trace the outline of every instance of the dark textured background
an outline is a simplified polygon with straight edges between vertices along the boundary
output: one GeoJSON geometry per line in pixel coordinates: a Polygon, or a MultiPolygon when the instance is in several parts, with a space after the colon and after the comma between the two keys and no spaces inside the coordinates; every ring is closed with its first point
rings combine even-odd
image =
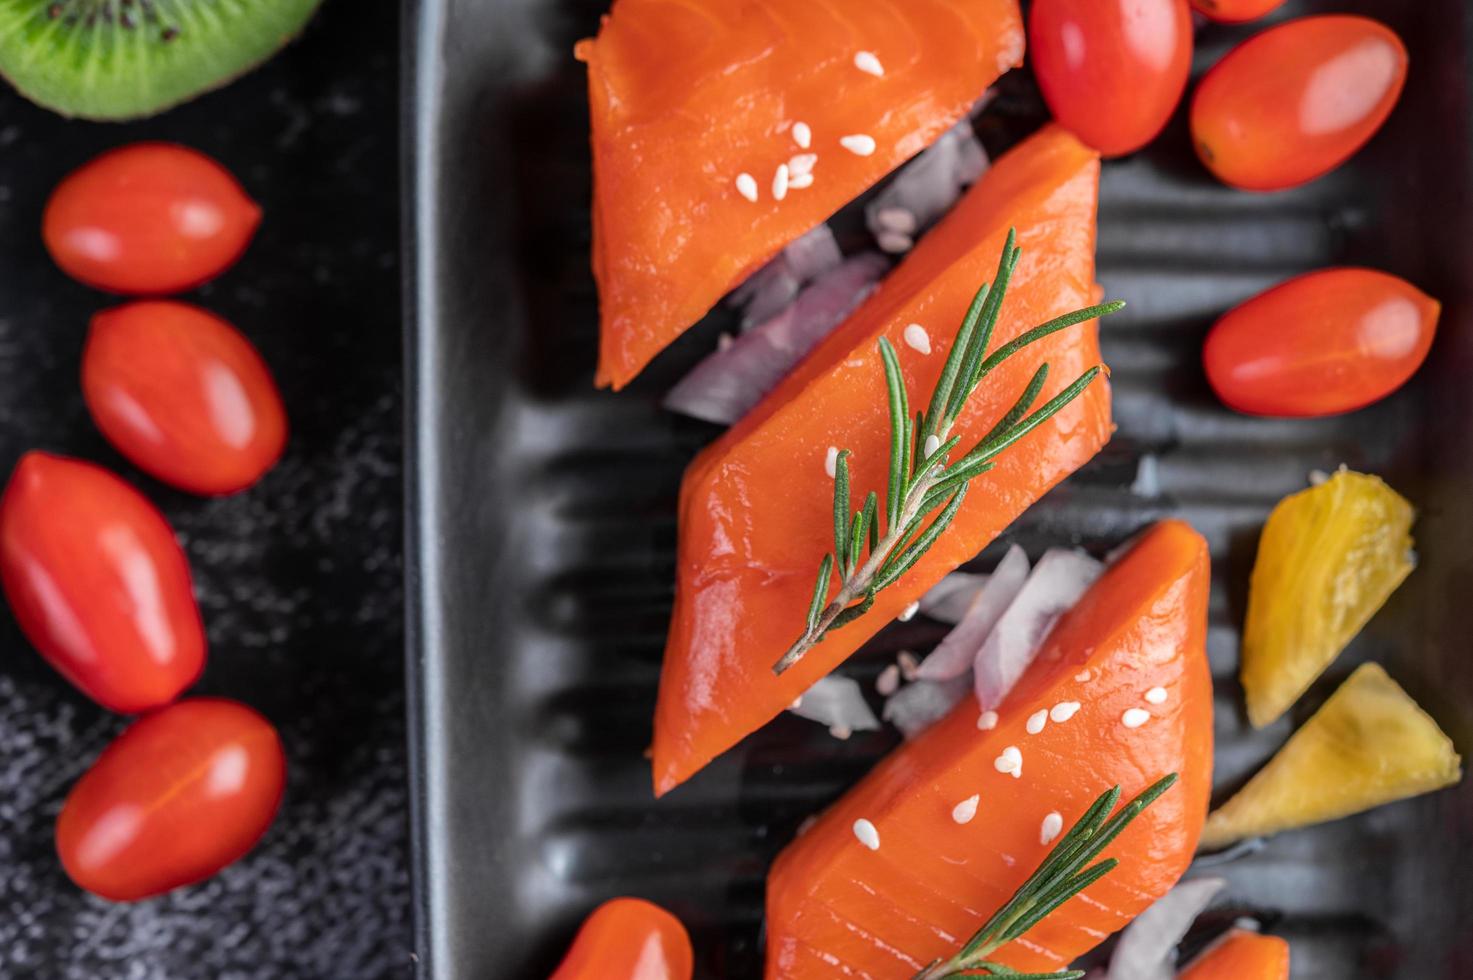
{"type": "Polygon", "coordinates": [[[286,805],[256,851],[208,883],[139,905],[113,905],[83,894],[66,879],[53,855],[52,824],[68,788],[125,722],[80,696],[33,653],[7,612],[0,612],[0,977],[70,980],[364,978],[408,976],[410,959],[402,668],[400,294],[398,272],[398,5],[389,0],[327,3],[302,40],[247,79],[148,122],[123,126],[64,121],[23,101],[0,82],[0,474],[31,447],[65,452],[115,468],[158,503],[186,543],[211,641],[208,669],[196,691],[239,698],[262,710],[281,730],[291,765],[286,805]],[[37,232],[46,194],[63,175],[101,150],[138,138],[173,139],[202,149],[228,165],[265,209],[261,231],[241,263],[190,297],[234,322],[259,346],[281,386],[293,427],[286,457],[259,485],[231,499],[206,501],[165,488],[124,462],[91,426],[78,388],[79,355],[90,313],[115,301],[67,279],[48,260],[37,232]]]}

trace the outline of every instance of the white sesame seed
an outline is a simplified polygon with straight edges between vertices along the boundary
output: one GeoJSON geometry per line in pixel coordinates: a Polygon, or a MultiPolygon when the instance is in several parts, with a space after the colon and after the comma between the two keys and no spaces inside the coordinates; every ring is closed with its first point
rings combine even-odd
{"type": "Polygon", "coordinates": [[[1122,716],[1122,724],[1126,727],[1132,729],[1139,728],[1148,722],[1151,716],[1148,711],[1140,708],[1129,708],[1122,716]]]}
{"type": "Polygon", "coordinates": [[[1075,680],[1082,683],[1091,680],[1092,674],[1089,669],[1085,669],[1075,674],[1075,680]]]}
{"type": "Polygon", "coordinates": [[[981,713],[977,722],[977,728],[984,731],[994,729],[998,723],[998,714],[994,711],[989,710],[981,713]]]}
{"type": "Polygon", "coordinates": [[[906,344],[915,350],[925,355],[929,355],[932,349],[929,334],[920,324],[911,323],[903,330],[903,338],[906,344]]]}
{"type": "Polygon", "coordinates": [[[795,154],[788,162],[791,177],[811,173],[818,160],[817,154],[811,153],[795,154]]]}
{"type": "Polygon", "coordinates": [[[853,832],[855,836],[863,846],[873,851],[877,851],[880,846],[880,839],[876,826],[866,818],[859,818],[853,824],[853,832]]]}
{"type": "Polygon", "coordinates": [[[895,693],[899,686],[899,670],[896,665],[892,664],[884,668],[880,673],[875,682],[876,691],[883,696],[888,696],[895,693]]]}
{"type": "Polygon", "coordinates": [[[908,650],[902,650],[897,655],[897,661],[902,678],[908,682],[913,681],[917,678],[919,663],[914,653],[908,650]]]}
{"type": "Polygon", "coordinates": [[[738,192],[747,200],[754,203],[758,200],[759,192],[755,178],[749,173],[743,172],[738,175],[735,182],[738,192]]]}
{"type": "Polygon", "coordinates": [[[814,182],[814,177],[812,173],[806,173],[792,176],[789,181],[789,189],[795,190],[804,189],[812,186],[814,182]]]}
{"type": "Polygon", "coordinates": [[[901,622],[909,622],[916,614],[919,610],[919,601],[913,601],[904,608],[897,618],[901,622]]]}
{"type": "Polygon", "coordinates": [[[786,197],[790,172],[787,164],[780,164],[776,170],[772,184],[772,193],[775,200],[781,201],[786,197]]]}
{"type": "Polygon", "coordinates": [[[1162,687],[1156,686],[1147,691],[1144,697],[1147,702],[1151,704],[1158,705],[1164,703],[1168,697],[1168,692],[1162,687]]]}
{"type": "Polygon", "coordinates": [[[994,764],[997,771],[1003,773],[1010,773],[1016,778],[1020,777],[1023,762],[1020,750],[1016,747],[1011,745],[1006,747],[1000,755],[995,759],[994,764]]]}
{"type": "Polygon", "coordinates": [[[723,332],[718,335],[717,342],[717,347],[718,351],[727,351],[734,343],[734,339],[732,335],[726,332],[723,332]]]}
{"type": "Polygon", "coordinates": [[[825,470],[830,478],[836,478],[837,460],[839,451],[837,447],[831,446],[827,449],[825,460],[825,470]]]}
{"type": "Polygon", "coordinates": [[[790,705],[790,710],[798,710],[801,706],[802,700],[802,696],[800,695],[793,700],[790,705]]]}
{"type": "Polygon", "coordinates": [[[850,738],[852,734],[852,729],[847,726],[840,725],[830,726],[829,731],[832,737],[841,740],[846,740],[850,738]]]}
{"type": "Polygon", "coordinates": [[[794,123],[791,131],[795,143],[801,148],[806,149],[810,147],[812,138],[811,129],[806,123],[800,121],[794,123]]]}
{"type": "Polygon", "coordinates": [[[886,229],[905,235],[913,235],[918,229],[918,222],[914,213],[907,208],[895,206],[879,209],[876,215],[877,223],[886,229]]]}
{"type": "Polygon", "coordinates": [[[940,438],[935,434],[929,434],[925,441],[922,454],[923,458],[929,457],[938,450],[941,444],[940,438]]]}
{"type": "Polygon", "coordinates": [[[875,151],[877,145],[874,138],[866,134],[854,134],[841,137],[839,141],[841,146],[858,156],[865,157],[872,155],[875,151]]]}
{"type": "Polygon", "coordinates": [[[1062,723],[1068,721],[1077,713],[1081,706],[1079,702],[1060,702],[1051,708],[1049,714],[1051,720],[1056,723],[1062,723]]]}
{"type": "Polygon", "coordinates": [[[1063,820],[1061,814],[1056,811],[1046,815],[1042,822],[1040,833],[1040,840],[1041,844],[1047,845],[1056,839],[1063,830],[1063,820]]]}
{"type": "Polygon", "coordinates": [[[914,247],[914,240],[909,236],[895,231],[885,230],[876,234],[876,239],[882,251],[891,254],[900,254],[908,251],[914,247]]]}
{"type": "Polygon", "coordinates": [[[964,825],[970,822],[976,815],[980,799],[979,794],[975,794],[955,805],[952,812],[952,818],[958,825],[964,825]]]}
{"type": "Polygon", "coordinates": [[[875,77],[883,77],[885,73],[882,65],[875,53],[868,51],[858,51],[854,56],[853,62],[856,68],[875,77]]]}
{"type": "Polygon", "coordinates": [[[1026,729],[1029,734],[1034,735],[1039,734],[1044,728],[1048,720],[1049,714],[1047,709],[1040,709],[1029,716],[1026,723],[1026,729]]]}

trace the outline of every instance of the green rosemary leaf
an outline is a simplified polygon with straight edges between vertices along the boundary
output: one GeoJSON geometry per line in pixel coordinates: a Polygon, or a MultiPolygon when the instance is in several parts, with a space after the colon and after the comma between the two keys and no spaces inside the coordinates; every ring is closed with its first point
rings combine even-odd
{"type": "Polygon", "coordinates": [[[909,415],[905,385],[896,353],[887,338],[882,337],[878,343],[884,368],[891,429],[890,462],[886,501],[887,513],[887,527],[892,528],[898,523],[902,499],[901,489],[906,478],[906,458],[908,451],[906,443],[906,425],[909,415]]]}
{"type": "Polygon", "coordinates": [[[923,498],[918,514],[928,514],[937,507],[961,486],[994,468],[996,464],[990,461],[962,466],[958,465],[951,467],[923,498]]]}
{"type": "Polygon", "coordinates": [[[954,436],[943,442],[938,444],[937,448],[924,458],[917,467],[912,481],[905,488],[907,495],[913,487],[929,474],[934,474],[938,467],[945,463],[947,457],[950,453],[961,441],[961,436],[954,436]]]}
{"type": "Polygon", "coordinates": [[[1020,440],[1030,432],[1051,418],[1076,398],[1103,371],[1099,365],[1088,370],[1043,406],[1007,431],[989,441],[980,442],[976,447],[959,461],[968,463],[991,460],[1020,440]]]}
{"type": "Polygon", "coordinates": [[[1036,371],[1024,392],[1009,410],[980,441],[978,445],[986,445],[1017,424],[1026,414],[1038,397],[1046,382],[1051,366],[1047,363],[1042,363],[1036,371]]]}
{"type": "Polygon", "coordinates": [[[913,425],[907,429],[907,455],[908,463],[903,486],[910,486],[915,474],[919,471],[920,457],[923,447],[925,437],[922,433],[928,430],[929,424],[925,413],[917,411],[913,425]]]}
{"type": "Polygon", "coordinates": [[[1024,915],[1003,934],[1003,942],[1009,942],[1023,935],[1043,918],[1117,867],[1119,863],[1117,859],[1112,858],[1101,862],[1062,883],[1053,890],[1042,895],[1037,899],[1034,908],[1024,915]]]}
{"type": "Polygon", "coordinates": [[[925,415],[926,424],[916,426],[917,438],[923,441],[926,435],[932,434],[935,421],[940,418],[958,377],[970,343],[989,296],[991,286],[984,282],[975,295],[949,352],[925,415]]]}
{"type": "Polygon", "coordinates": [[[870,554],[873,555],[879,548],[880,538],[878,508],[878,500],[874,492],[871,492],[866,501],[866,509],[868,513],[866,520],[868,531],[868,543],[870,554]]]}
{"type": "Polygon", "coordinates": [[[843,610],[833,621],[828,628],[830,630],[839,628],[861,617],[872,608],[874,601],[874,592],[870,592],[861,603],[843,610]]]}
{"type": "Polygon", "coordinates": [[[821,563],[817,581],[807,617],[808,628],[812,629],[816,627],[825,604],[834,566],[834,560],[832,555],[826,554],[821,563]]]}
{"type": "Polygon", "coordinates": [[[892,559],[884,569],[876,575],[874,590],[879,591],[895,581],[920,559],[930,548],[955,517],[966,495],[968,487],[964,485],[955,493],[946,507],[934,521],[929,528],[901,553],[898,559],[892,559]]]}
{"type": "Polygon", "coordinates": [[[864,505],[855,515],[849,542],[849,562],[851,568],[856,567],[861,563],[866,536],[872,536],[873,532],[871,522],[875,517],[878,505],[877,494],[872,490],[867,496],[864,505]]]}
{"type": "Polygon", "coordinates": [[[993,288],[980,314],[978,331],[969,339],[968,347],[960,371],[947,399],[944,418],[948,420],[955,419],[980,380],[981,366],[1000,314],[1001,304],[1020,253],[1015,247],[1016,233],[1011,228],[1001,253],[993,288]]]}
{"type": "Polygon", "coordinates": [[[850,484],[847,460],[850,453],[845,449],[838,452],[835,467],[833,516],[835,540],[835,555],[843,575],[847,576],[851,570],[846,559],[851,506],[850,499],[850,484]]]}
{"type": "Polygon", "coordinates": [[[984,375],[991,372],[1012,356],[1035,343],[1056,332],[1090,320],[1113,314],[1126,306],[1123,301],[1114,301],[1065,314],[1027,331],[1000,347],[983,362],[980,369],[984,375]]]}

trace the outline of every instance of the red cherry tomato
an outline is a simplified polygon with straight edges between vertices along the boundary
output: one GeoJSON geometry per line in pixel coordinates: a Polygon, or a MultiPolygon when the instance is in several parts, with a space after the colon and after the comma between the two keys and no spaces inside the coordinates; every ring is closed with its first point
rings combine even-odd
{"type": "Polygon", "coordinates": [[[199,677],[205,660],[206,640],[185,554],[162,515],[135,489],[100,466],[39,452],[29,452],[20,460],[0,501],[0,581],[21,628],[45,658],[82,691],[107,708],[128,714],[170,703],[199,677]]]}
{"type": "Polygon", "coordinates": [[[186,290],[214,278],[237,260],[250,241],[260,221],[261,211],[220,163],[190,148],[164,143],[137,143],[101,155],[66,177],[51,195],[43,217],[43,238],[54,260],[69,275],[89,285],[123,294],[163,294],[186,290]]]}
{"type": "Polygon", "coordinates": [[[1407,51],[1396,34],[1376,21],[1357,16],[1331,15],[1301,18],[1267,30],[1236,47],[1204,76],[1191,106],[1191,129],[1199,157],[1220,180],[1247,190],[1276,190],[1303,184],[1340,166],[1371,138],[1391,112],[1402,89],[1407,69],[1407,51]]]}
{"type": "Polygon", "coordinates": [[[113,901],[136,901],[206,879],[248,852],[268,829],[279,807],[285,784],[285,760],[277,732],[262,716],[242,704],[222,699],[193,699],[170,705],[135,722],[110,744],[71,790],[56,823],[56,846],[64,868],[76,885],[113,901]]]}
{"type": "Polygon", "coordinates": [[[1186,0],[1034,0],[1029,19],[1029,54],[1045,100],[1058,120],[1083,141],[1107,156],[1123,155],[1144,146],[1161,131],[1181,97],[1189,74],[1193,36],[1190,12],[1186,0]]]}
{"type": "Polygon", "coordinates": [[[233,493],[254,483],[281,457],[288,427],[283,404],[267,367],[253,346],[227,322],[197,307],[173,301],[138,301],[94,315],[83,357],[82,383],[85,400],[99,428],[126,457],[161,480],[204,496],[233,493]]]}
{"type": "Polygon", "coordinates": [[[1205,16],[1215,21],[1230,23],[1241,23],[1254,20],[1266,15],[1284,4],[1287,0],[1192,0],[1193,6],[1205,16]]]}
{"type": "Polygon", "coordinates": [[[690,980],[693,967],[692,947],[684,926],[673,915],[652,903],[632,898],[617,898],[600,906],[585,921],[565,959],[550,980],[690,980]]]}
{"type": "Polygon", "coordinates": [[[1433,339],[1441,304],[1402,279],[1368,268],[1336,268],[1303,275],[1262,293],[1225,314],[1208,334],[1203,358],[1210,383],[1225,404],[1243,413],[1282,417],[1314,417],[1351,411],[1382,399],[1405,383],[1425,360],[1433,339]]]}

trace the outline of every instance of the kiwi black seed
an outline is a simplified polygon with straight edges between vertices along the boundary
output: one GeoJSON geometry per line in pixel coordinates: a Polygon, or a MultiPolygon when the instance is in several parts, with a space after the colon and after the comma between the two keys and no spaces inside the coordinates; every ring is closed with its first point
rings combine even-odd
{"type": "Polygon", "coordinates": [[[120,120],[149,116],[224,84],[267,59],[301,30],[321,0],[0,0],[0,74],[30,99],[63,115],[98,120],[120,120]]]}

